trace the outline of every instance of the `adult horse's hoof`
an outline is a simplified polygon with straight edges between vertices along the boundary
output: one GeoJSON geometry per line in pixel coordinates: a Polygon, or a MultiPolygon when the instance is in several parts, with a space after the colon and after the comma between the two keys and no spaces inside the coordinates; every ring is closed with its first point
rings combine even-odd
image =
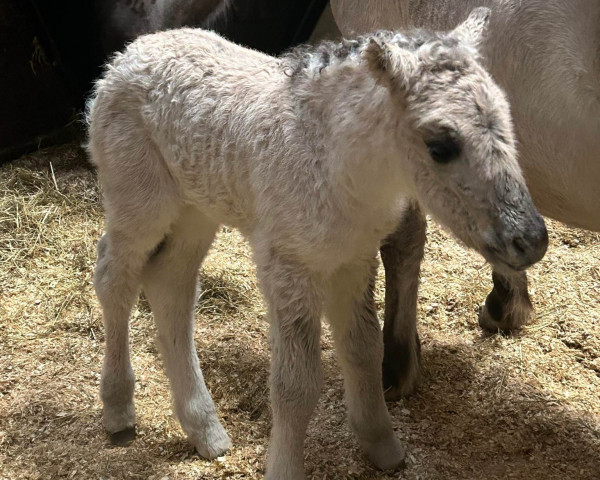
{"type": "Polygon", "coordinates": [[[509,333],[514,330],[517,330],[529,322],[533,314],[533,306],[526,292],[525,295],[519,295],[516,291],[509,295],[499,295],[496,288],[487,296],[484,305],[479,313],[479,326],[490,333],[499,333],[497,332],[509,333]]]}
{"type": "Polygon", "coordinates": [[[421,368],[420,342],[417,334],[411,341],[401,342],[394,340],[392,344],[388,341],[384,342],[384,356],[382,368],[385,397],[387,401],[395,401],[414,393],[419,383],[421,368]]]}
{"type": "Polygon", "coordinates": [[[497,320],[491,315],[487,307],[483,306],[480,311],[478,321],[481,328],[486,331],[492,333],[499,333],[497,332],[508,333],[520,329],[523,325],[527,324],[531,318],[533,313],[533,308],[523,308],[519,311],[514,312],[497,320]]]}
{"type": "Polygon", "coordinates": [[[527,278],[525,272],[520,272],[509,278],[504,277],[493,271],[494,288],[487,297],[486,301],[479,314],[479,325],[485,330],[492,333],[496,333],[499,331],[506,333],[520,328],[531,320],[533,312],[533,307],[528,295],[527,286],[527,278]]]}

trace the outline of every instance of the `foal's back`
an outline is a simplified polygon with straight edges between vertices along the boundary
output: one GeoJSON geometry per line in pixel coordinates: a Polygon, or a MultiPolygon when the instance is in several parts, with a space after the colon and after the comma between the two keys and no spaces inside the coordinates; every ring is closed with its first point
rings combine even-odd
{"type": "Polygon", "coordinates": [[[154,169],[169,189],[207,211],[214,210],[215,215],[235,226],[244,227],[237,223],[251,214],[252,198],[250,183],[254,162],[258,162],[257,154],[261,146],[257,141],[262,130],[276,136],[277,128],[274,124],[275,111],[283,100],[281,86],[284,77],[277,65],[277,59],[234,44],[211,32],[198,29],[180,29],[140,37],[110,63],[104,76],[97,84],[96,95],[89,110],[91,123],[90,138],[103,140],[104,145],[97,149],[101,153],[93,156],[101,175],[114,175],[110,185],[120,181],[117,177],[131,170],[133,175],[140,175],[139,161],[147,162],[146,169],[154,169]],[[138,155],[140,145],[154,152],[150,155],[138,155]],[[240,198],[246,199],[243,203],[235,203],[240,198]],[[103,129],[97,136],[94,129],[103,129]]]}

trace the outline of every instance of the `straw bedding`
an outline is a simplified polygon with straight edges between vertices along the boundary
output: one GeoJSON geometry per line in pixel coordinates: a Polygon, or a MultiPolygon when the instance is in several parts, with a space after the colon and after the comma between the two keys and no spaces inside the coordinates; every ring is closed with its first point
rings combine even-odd
{"type": "MultiPolygon", "coordinates": [[[[42,151],[0,167],[0,479],[262,479],[270,421],[267,384],[269,355],[267,325],[248,246],[236,231],[223,228],[200,273],[203,291],[196,310],[196,343],[206,379],[234,445],[231,453],[212,462],[199,458],[185,440],[171,410],[168,386],[154,342],[155,330],[147,303],[141,298],[131,318],[132,359],[137,378],[135,393],[138,419],[138,438],[127,448],[110,446],[102,427],[98,388],[104,339],[100,311],[91,285],[96,243],[103,228],[97,180],[81,149],[74,144],[42,151]]],[[[490,268],[474,252],[467,252],[431,222],[418,306],[425,376],[417,394],[389,406],[398,436],[409,446],[405,471],[383,473],[372,470],[359,451],[346,423],[341,378],[326,327],[322,345],[326,382],[306,438],[306,463],[309,479],[501,479],[600,479],[600,235],[549,223],[551,246],[546,258],[530,271],[531,291],[537,318],[521,332],[512,336],[484,335],[477,324],[477,312],[491,286],[490,268]]],[[[382,315],[384,285],[379,276],[378,307],[382,315]]]]}

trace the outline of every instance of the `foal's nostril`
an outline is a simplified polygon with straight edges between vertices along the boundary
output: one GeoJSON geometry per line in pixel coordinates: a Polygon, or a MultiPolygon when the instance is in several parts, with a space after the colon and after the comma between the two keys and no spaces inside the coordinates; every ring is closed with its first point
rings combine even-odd
{"type": "Polygon", "coordinates": [[[517,237],[512,240],[512,244],[515,251],[521,255],[526,255],[527,253],[527,244],[524,239],[520,237],[517,237]]]}
{"type": "Polygon", "coordinates": [[[548,244],[548,234],[542,217],[539,217],[539,222],[530,224],[520,235],[516,236],[509,240],[508,249],[511,260],[519,269],[528,267],[539,261],[545,254],[548,244]]]}

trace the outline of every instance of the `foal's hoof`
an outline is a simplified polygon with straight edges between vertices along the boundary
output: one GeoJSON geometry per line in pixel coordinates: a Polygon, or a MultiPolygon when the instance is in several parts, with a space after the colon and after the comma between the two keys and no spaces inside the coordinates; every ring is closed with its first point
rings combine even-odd
{"type": "Polygon", "coordinates": [[[103,424],[106,431],[109,435],[111,444],[118,446],[127,446],[136,438],[135,419],[135,409],[132,401],[121,403],[109,402],[105,400],[103,414],[103,424]]]}
{"type": "Polygon", "coordinates": [[[132,426],[120,431],[109,434],[110,441],[112,445],[125,447],[130,445],[134,441],[136,437],[136,431],[135,426],[132,426]]]}
{"type": "Polygon", "coordinates": [[[394,436],[383,441],[364,443],[362,445],[365,452],[370,461],[380,470],[393,470],[405,467],[405,450],[400,441],[394,436]]]}
{"type": "Polygon", "coordinates": [[[211,460],[223,455],[231,448],[232,444],[230,439],[222,425],[219,422],[206,428],[204,435],[199,435],[195,438],[190,438],[198,454],[204,458],[211,460]]]}

